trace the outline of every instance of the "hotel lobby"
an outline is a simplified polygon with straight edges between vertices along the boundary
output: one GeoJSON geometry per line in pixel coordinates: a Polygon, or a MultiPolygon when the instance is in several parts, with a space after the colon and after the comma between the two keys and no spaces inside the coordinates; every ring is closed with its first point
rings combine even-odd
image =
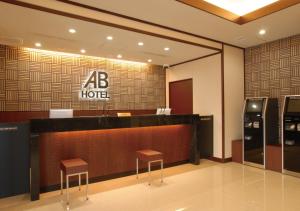
{"type": "Polygon", "coordinates": [[[165,0],[161,1],[125,0],[0,0],[0,210],[6,211],[91,210],[116,211],[125,210],[160,211],[287,211],[300,210],[299,196],[300,186],[300,0],[165,0]]]}

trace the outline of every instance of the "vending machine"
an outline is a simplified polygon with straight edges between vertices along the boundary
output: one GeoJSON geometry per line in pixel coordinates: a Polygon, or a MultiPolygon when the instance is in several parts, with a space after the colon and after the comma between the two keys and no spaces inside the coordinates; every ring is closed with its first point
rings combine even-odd
{"type": "Polygon", "coordinates": [[[283,163],[283,173],[295,176],[300,176],[300,96],[285,96],[283,108],[282,113],[282,132],[283,160],[282,165],[283,163]]]}
{"type": "Polygon", "coordinates": [[[278,108],[278,100],[274,98],[262,97],[258,97],[256,98],[246,98],[244,105],[243,122],[244,122],[243,129],[243,164],[249,165],[261,168],[265,168],[265,149],[267,144],[274,144],[279,143],[279,136],[278,115],[279,117],[278,108]]]}

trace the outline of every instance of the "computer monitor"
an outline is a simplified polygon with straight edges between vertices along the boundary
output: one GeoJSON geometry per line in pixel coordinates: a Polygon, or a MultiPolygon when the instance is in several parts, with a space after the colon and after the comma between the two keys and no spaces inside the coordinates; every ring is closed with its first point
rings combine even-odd
{"type": "Polygon", "coordinates": [[[157,110],[156,114],[159,115],[170,115],[171,113],[171,108],[157,108],[157,110]]]}
{"type": "Polygon", "coordinates": [[[171,108],[165,108],[164,113],[166,115],[170,115],[171,113],[171,108]]]}
{"type": "Polygon", "coordinates": [[[73,109],[50,109],[49,114],[49,118],[72,118],[73,116],[73,109]]]}
{"type": "Polygon", "coordinates": [[[162,108],[157,108],[156,114],[159,115],[163,114],[162,113],[162,108]]]}
{"type": "Polygon", "coordinates": [[[253,113],[253,112],[256,113],[261,113],[262,111],[263,104],[263,100],[261,99],[256,99],[254,100],[250,99],[247,104],[246,112],[253,113]]]}
{"type": "Polygon", "coordinates": [[[298,98],[299,99],[295,98],[291,98],[288,100],[287,113],[299,113],[300,111],[300,99],[298,98]]]}

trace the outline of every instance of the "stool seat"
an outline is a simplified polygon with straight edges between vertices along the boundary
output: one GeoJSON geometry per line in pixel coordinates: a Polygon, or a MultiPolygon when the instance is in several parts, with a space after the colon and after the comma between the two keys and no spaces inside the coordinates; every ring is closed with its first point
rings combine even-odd
{"type": "Polygon", "coordinates": [[[61,168],[65,173],[66,174],[70,175],[71,174],[76,174],[89,171],[88,170],[88,163],[83,160],[79,158],[74,158],[76,159],[62,160],[61,163],[61,168]]]}
{"type": "Polygon", "coordinates": [[[79,185],[79,191],[81,188],[81,175],[85,175],[86,177],[86,200],[88,200],[88,179],[89,181],[88,172],[88,163],[83,160],[79,158],[74,158],[76,159],[63,160],[61,161],[60,166],[61,186],[61,195],[63,195],[63,178],[65,173],[66,178],[66,182],[67,202],[67,209],[69,209],[69,177],[74,176],[78,176],[79,180],[78,179],[79,185]]]}
{"type": "Polygon", "coordinates": [[[139,168],[139,160],[144,161],[148,163],[149,183],[147,184],[151,185],[151,163],[160,162],[161,164],[161,182],[163,182],[163,153],[153,150],[149,149],[146,149],[142,150],[136,151],[136,177],[138,180],[139,168]]]}
{"type": "Polygon", "coordinates": [[[163,154],[160,152],[154,150],[148,149],[144,149],[146,150],[142,150],[136,151],[137,155],[137,158],[141,159],[139,160],[148,161],[159,160],[163,159],[163,154]]]}

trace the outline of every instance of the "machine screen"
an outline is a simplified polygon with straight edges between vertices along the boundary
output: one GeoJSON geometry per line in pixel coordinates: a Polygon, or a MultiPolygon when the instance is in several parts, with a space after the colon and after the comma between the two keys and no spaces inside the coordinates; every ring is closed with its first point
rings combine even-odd
{"type": "Polygon", "coordinates": [[[246,113],[247,112],[262,112],[263,100],[249,100],[247,103],[246,113]]]}
{"type": "Polygon", "coordinates": [[[293,113],[300,112],[300,99],[289,99],[288,104],[287,112],[289,113],[293,113]]]}

